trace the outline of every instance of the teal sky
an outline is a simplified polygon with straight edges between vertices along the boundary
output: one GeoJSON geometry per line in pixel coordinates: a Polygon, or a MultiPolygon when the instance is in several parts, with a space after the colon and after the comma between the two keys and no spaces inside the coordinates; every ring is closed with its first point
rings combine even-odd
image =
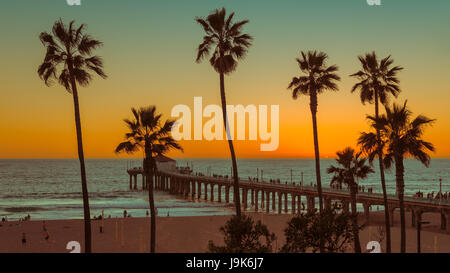
{"type": "Polygon", "coordinates": [[[363,0],[336,1],[332,0],[303,1],[233,0],[222,1],[208,0],[150,1],[138,0],[82,0],[82,6],[68,6],[65,0],[13,0],[0,3],[0,31],[3,38],[3,54],[7,54],[26,46],[32,46],[29,42],[41,31],[49,28],[55,20],[60,17],[67,21],[74,19],[78,22],[86,23],[92,33],[96,33],[108,46],[103,50],[113,52],[120,58],[117,52],[121,49],[131,50],[121,55],[131,61],[135,58],[143,61],[148,57],[152,61],[163,60],[167,63],[192,55],[201,33],[193,20],[194,17],[208,14],[213,9],[224,6],[230,11],[235,11],[238,18],[249,19],[251,23],[245,29],[255,37],[255,47],[250,51],[252,55],[259,58],[261,63],[266,61],[276,66],[277,60],[290,56],[300,48],[324,50],[342,66],[343,62],[353,61],[356,52],[365,52],[369,48],[376,50],[381,55],[395,52],[398,59],[406,55],[415,55],[419,61],[434,52],[446,53],[441,59],[449,63],[450,45],[449,27],[450,23],[450,1],[444,0],[425,1],[421,0],[382,0],[382,6],[370,6],[363,0]],[[149,50],[148,55],[141,51],[142,47],[149,50]],[[267,55],[267,49],[274,49],[267,55]]]}

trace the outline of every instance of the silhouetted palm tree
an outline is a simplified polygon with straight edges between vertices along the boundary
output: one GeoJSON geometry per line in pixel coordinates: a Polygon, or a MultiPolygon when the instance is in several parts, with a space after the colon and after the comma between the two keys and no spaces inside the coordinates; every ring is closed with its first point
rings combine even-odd
{"type": "Polygon", "coordinates": [[[328,57],[326,53],[313,51],[309,51],[306,53],[301,52],[302,58],[296,59],[302,74],[298,77],[294,77],[288,87],[288,88],[293,90],[292,95],[295,100],[299,94],[309,96],[310,100],[310,108],[312,116],[314,140],[316,177],[319,200],[319,211],[322,212],[323,207],[322,189],[320,167],[320,160],[316,113],[317,115],[318,99],[318,95],[327,90],[337,91],[338,89],[336,82],[340,80],[340,77],[335,73],[338,69],[337,65],[326,66],[326,60],[328,57]]]}
{"type": "Polygon", "coordinates": [[[156,106],[142,107],[138,110],[134,108],[131,109],[134,118],[133,120],[123,119],[130,131],[124,135],[126,140],[118,145],[115,151],[116,153],[125,152],[131,154],[140,150],[144,152],[145,157],[143,163],[145,178],[149,187],[149,202],[151,217],[151,231],[150,252],[155,253],[156,233],[156,213],[154,201],[153,186],[153,179],[154,175],[157,171],[157,167],[155,159],[156,155],[162,155],[173,149],[182,150],[181,146],[172,138],[171,133],[172,126],[176,122],[173,120],[166,120],[163,124],[161,120],[162,115],[156,113],[156,106]]]}
{"type": "Polygon", "coordinates": [[[203,42],[198,46],[196,62],[202,62],[200,61],[210,55],[209,61],[220,77],[220,92],[224,126],[227,133],[228,142],[232,160],[234,185],[233,184],[234,194],[234,200],[237,216],[241,215],[239,188],[239,180],[235,153],[233,143],[229,132],[227,116],[225,88],[224,79],[224,75],[229,74],[235,70],[239,60],[244,59],[253,38],[249,35],[242,32],[242,27],[250,21],[245,20],[233,23],[234,12],[227,17],[225,7],[214,11],[205,18],[194,18],[203,28],[206,34],[203,38],[203,42]]]}
{"type": "MultiPolygon", "coordinates": [[[[435,151],[433,144],[422,140],[423,130],[426,125],[430,125],[435,121],[422,115],[418,116],[412,120],[412,114],[408,109],[405,102],[403,106],[394,104],[393,107],[386,106],[386,115],[380,115],[378,119],[373,116],[368,116],[374,130],[378,129],[380,133],[381,146],[385,151],[384,165],[387,169],[391,168],[392,164],[395,163],[396,175],[396,185],[400,208],[401,230],[401,251],[403,254],[406,250],[405,210],[404,205],[404,157],[410,156],[418,160],[427,167],[430,165],[430,157],[427,151],[435,151]]],[[[377,152],[377,134],[373,132],[362,133],[359,139],[362,148],[368,152],[370,157],[377,152]]]]}
{"type": "MultiPolygon", "coordinates": [[[[360,90],[360,97],[363,104],[367,102],[375,104],[375,117],[379,117],[379,103],[386,105],[388,102],[389,95],[396,97],[400,91],[399,82],[396,74],[404,68],[399,66],[391,67],[393,60],[390,55],[378,62],[377,57],[375,52],[374,52],[358,57],[363,69],[351,75],[360,81],[354,85],[351,91],[352,93],[357,90],[360,90]]],[[[379,163],[380,175],[384,200],[385,214],[386,240],[386,252],[391,253],[391,241],[389,213],[385,180],[383,161],[383,154],[380,144],[379,133],[377,130],[377,140],[380,148],[376,155],[379,159],[379,163]]],[[[373,161],[373,157],[369,159],[372,164],[373,161]]]]}
{"type": "Polygon", "coordinates": [[[77,85],[86,86],[90,83],[92,76],[92,72],[104,78],[107,77],[103,70],[103,62],[100,57],[90,55],[93,51],[103,44],[99,41],[94,39],[89,35],[84,33],[85,27],[84,23],[77,28],[74,28],[74,21],[71,21],[68,27],[60,19],[54,23],[51,34],[46,32],[42,32],[39,37],[46,49],[46,53],[43,62],[38,69],[38,73],[40,77],[44,81],[46,85],[50,86],[55,78],[73,97],[74,104],[78,149],[78,155],[80,164],[84,213],[85,253],[91,253],[91,237],[90,214],[89,202],[85,168],[80,115],[77,85]]]}
{"type": "Polygon", "coordinates": [[[361,253],[361,247],[359,237],[359,227],[357,221],[357,212],[356,195],[358,191],[358,179],[363,179],[367,178],[368,174],[374,172],[371,166],[366,165],[366,158],[360,158],[360,153],[355,153],[354,149],[347,147],[343,151],[337,152],[337,156],[336,163],[342,167],[331,166],[327,169],[327,173],[333,175],[330,185],[337,184],[340,186],[345,183],[350,190],[351,202],[351,206],[353,217],[353,222],[354,246],[355,253],[361,253]]]}

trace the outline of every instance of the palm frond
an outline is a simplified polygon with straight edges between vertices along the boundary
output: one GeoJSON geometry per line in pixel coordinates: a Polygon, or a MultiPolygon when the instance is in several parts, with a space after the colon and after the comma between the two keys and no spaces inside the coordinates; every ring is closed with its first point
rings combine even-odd
{"type": "Polygon", "coordinates": [[[93,39],[91,36],[86,34],[87,35],[83,35],[77,47],[78,51],[83,55],[90,55],[92,51],[102,46],[102,42],[101,42],[98,40],[93,39]]]}
{"type": "Polygon", "coordinates": [[[39,38],[46,49],[44,60],[37,70],[39,77],[44,81],[46,85],[51,85],[53,79],[57,79],[59,83],[68,91],[72,91],[72,78],[77,83],[83,86],[88,85],[92,78],[90,70],[103,78],[107,78],[103,70],[103,63],[101,58],[97,56],[88,56],[92,51],[103,44],[99,41],[94,39],[89,35],[83,33],[85,27],[84,23],[75,29],[75,22],[71,21],[66,27],[60,18],[54,23],[51,34],[46,32],[40,33],[39,38]]]}
{"type": "Polygon", "coordinates": [[[72,92],[70,82],[70,75],[68,69],[63,69],[60,74],[58,81],[60,85],[64,86],[65,89],[70,93],[72,92]]]}
{"type": "Polygon", "coordinates": [[[238,63],[237,60],[243,59],[245,56],[253,38],[250,35],[241,33],[242,28],[249,20],[244,20],[233,24],[234,13],[231,13],[227,18],[225,8],[217,9],[211,13],[205,18],[196,17],[195,21],[201,25],[206,35],[203,37],[203,41],[197,48],[197,52],[195,61],[198,63],[209,56],[209,62],[216,72],[226,74],[233,72],[236,68],[238,63]]]}
{"type": "Polygon", "coordinates": [[[52,32],[54,36],[64,47],[69,48],[71,47],[70,41],[71,41],[67,30],[61,18],[55,22],[52,29],[52,32]]]}
{"type": "Polygon", "coordinates": [[[365,102],[374,103],[375,94],[376,92],[380,102],[385,105],[389,103],[389,93],[396,98],[401,90],[398,84],[397,72],[401,71],[403,68],[399,66],[391,67],[394,61],[389,55],[378,62],[376,52],[367,53],[363,56],[358,56],[358,59],[361,65],[362,69],[350,75],[350,76],[360,80],[352,86],[351,93],[359,89],[360,93],[361,101],[364,105],[365,102]]]}
{"type": "Polygon", "coordinates": [[[136,144],[138,143],[133,143],[130,141],[120,143],[117,147],[116,146],[115,153],[127,152],[125,153],[131,154],[139,150],[139,145],[136,144]]]}
{"type": "Polygon", "coordinates": [[[166,153],[173,149],[183,150],[179,144],[171,135],[171,130],[175,121],[171,119],[165,121],[163,125],[161,125],[162,114],[157,113],[155,106],[149,106],[145,107],[142,107],[138,109],[134,108],[131,109],[134,119],[123,119],[129,130],[125,135],[126,142],[119,144],[117,151],[125,151],[129,153],[133,153],[141,149],[148,153],[147,156],[153,156],[166,153]]]}
{"type": "Polygon", "coordinates": [[[422,115],[418,116],[411,121],[412,113],[407,106],[406,100],[403,104],[394,104],[391,106],[387,105],[385,106],[386,114],[377,119],[372,118],[375,128],[379,128],[383,142],[386,147],[386,155],[384,160],[384,164],[387,169],[391,167],[393,162],[398,161],[406,156],[411,156],[421,162],[428,167],[430,162],[430,156],[427,152],[434,152],[435,149],[433,144],[422,139],[423,131],[425,126],[433,124],[435,120],[434,120],[422,115]]]}
{"type": "Polygon", "coordinates": [[[337,82],[340,81],[340,77],[335,73],[338,69],[337,65],[326,66],[325,62],[328,57],[326,53],[322,52],[312,51],[305,52],[301,51],[301,57],[296,59],[297,62],[302,73],[299,77],[294,77],[290,83],[287,89],[293,89],[293,98],[296,99],[299,93],[307,95],[312,95],[311,91],[314,90],[314,94],[320,94],[326,90],[337,91],[338,89],[337,82]]]}

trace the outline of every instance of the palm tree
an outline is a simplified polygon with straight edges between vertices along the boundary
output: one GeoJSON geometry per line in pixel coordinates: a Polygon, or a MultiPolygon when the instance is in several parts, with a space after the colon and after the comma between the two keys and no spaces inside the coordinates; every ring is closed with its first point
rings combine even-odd
{"type": "Polygon", "coordinates": [[[157,171],[157,167],[155,159],[156,155],[162,155],[173,149],[183,150],[179,144],[172,138],[171,133],[172,126],[176,122],[173,120],[166,120],[163,124],[161,120],[162,115],[156,113],[156,107],[152,106],[139,108],[138,110],[134,108],[131,109],[134,119],[124,119],[129,131],[125,136],[126,141],[119,144],[115,151],[116,153],[125,152],[131,154],[141,150],[144,152],[145,157],[143,161],[143,165],[146,182],[149,187],[149,202],[151,217],[151,231],[150,252],[155,253],[156,233],[156,213],[154,201],[153,186],[153,177],[157,171]]]}
{"type": "Polygon", "coordinates": [[[361,153],[355,153],[354,149],[347,147],[343,151],[337,152],[337,156],[336,163],[342,167],[331,166],[327,169],[327,173],[333,175],[330,185],[336,184],[340,185],[345,184],[350,190],[353,226],[354,246],[355,253],[361,253],[361,247],[359,237],[359,227],[357,221],[357,217],[356,196],[358,189],[358,179],[363,179],[367,178],[368,174],[375,172],[370,165],[366,165],[366,158],[360,158],[361,153]]]}
{"type": "MultiPolygon", "coordinates": [[[[401,226],[401,251],[403,254],[406,250],[405,213],[404,202],[404,157],[410,156],[418,160],[427,167],[430,165],[430,157],[427,151],[435,151],[433,144],[422,140],[423,131],[426,125],[430,125],[435,121],[422,115],[418,116],[412,120],[412,114],[408,109],[405,102],[403,106],[394,104],[393,107],[386,106],[386,114],[377,118],[373,116],[368,116],[372,127],[376,132],[377,128],[380,133],[381,146],[385,152],[384,167],[389,170],[394,162],[396,173],[396,182],[397,194],[399,199],[401,226]]],[[[358,141],[366,151],[373,157],[379,146],[377,143],[377,134],[373,132],[362,133],[358,141]]]]}
{"type": "Polygon", "coordinates": [[[227,133],[228,143],[231,155],[232,162],[234,183],[233,187],[234,193],[234,200],[237,216],[241,215],[239,188],[239,182],[235,151],[230,134],[227,116],[224,76],[233,72],[236,68],[239,60],[244,58],[253,39],[249,34],[242,33],[242,27],[250,21],[245,20],[233,23],[234,12],[226,16],[226,10],[223,8],[219,10],[217,9],[204,18],[194,18],[202,26],[205,33],[203,37],[203,42],[198,46],[197,53],[196,62],[200,62],[211,54],[209,61],[211,65],[220,77],[220,92],[224,126],[227,133]]]}
{"type": "Polygon", "coordinates": [[[101,58],[97,56],[92,56],[91,53],[103,44],[99,41],[94,39],[89,35],[85,33],[85,27],[84,23],[77,28],[74,28],[74,21],[71,21],[68,27],[60,19],[53,24],[52,33],[42,32],[39,36],[40,40],[46,49],[46,53],[43,62],[39,67],[37,72],[40,77],[48,87],[56,80],[73,96],[78,148],[78,154],[80,165],[84,215],[85,250],[86,254],[91,252],[91,236],[90,213],[88,193],[82,139],[82,135],[78,95],[77,84],[83,86],[87,86],[90,82],[92,78],[92,72],[103,78],[107,77],[103,70],[103,62],[101,58]]]}
{"type": "Polygon", "coordinates": [[[293,99],[297,99],[299,94],[310,96],[310,108],[312,116],[315,154],[315,161],[316,177],[319,200],[319,211],[322,212],[323,207],[322,189],[320,167],[320,160],[316,113],[317,115],[318,99],[318,94],[320,94],[327,90],[337,91],[338,89],[336,82],[340,80],[340,78],[335,72],[339,69],[335,64],[327,67],[325,62],[328,57],[326,53],[313,51],[309,51],[306,53],[302,51],[301,53],[302,57],[296,59],[302,74],[298,77],[294,77],[288,87],[288,89],[292,89],[292,93],[293,99]]]}
{"type": "MultiPolygon", "coordinates": [[[[374,52],[358,57],[363,69],[349,76],[355,77],[360,81],[354,85],[351,91],[352,93],[359,89],[360,93],[360,98],[363,105],[367,102],[375,104],[375,117],[379,118],[379,103],[386,105],[390,94],[397,98],[400,91],[399,82],[396,74],[404,68],[399,66],[391,67],[393,60],[390,55],[378,62],[377,57],[375,52],[374,52]]],[[[377,130],[378,153],[374,154],[378,157],[379,161],[380,176],[381,180],[383,195],[385,211],[386,243],[386,252],[391,253],[391,239],[389,213],[387,195],[383,163],[383,155],[381,147],[379,131],[377,130]]],[[[370,162],[372,163],[374,157],[370,157],[370,162]]]]}

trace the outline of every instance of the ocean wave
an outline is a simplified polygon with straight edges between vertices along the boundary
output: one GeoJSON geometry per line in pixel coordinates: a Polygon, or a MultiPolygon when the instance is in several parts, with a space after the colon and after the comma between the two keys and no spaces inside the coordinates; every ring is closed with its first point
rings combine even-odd
{"type": "MultiPolygon", "coordinates": [[[[0,211],[4,211],[10,213],[29,213],[43,211],[56,211],[73,210],[82,209],[83,205],[80,200],[80,203],[76,204],[51,204],[35,206],[4,206],[0,207],[0,211]]],[[[215,209],[220,208],[233,207],[233,204],[217,203],[182,203],[178,202],[172,203],[158,203],[158,202],[154,205],[159,209],[215,209]]],[[[129,210],[136,209],[149,210],[149,205],[145,202],[130,202],[132,203],[122,202],[124,203],[110,204],[100,204],[90,203],[90,210],[98,210],[102,209],[107,210],[129,210]]]]}
{"type": "MultiPolygon", "coordinates": [[[[29,198],[50,199],[79,199],[82,197],[82,193],[80,192],[54,193],[36,192],[35,193],[7,194],[0,196],[1,199],[25,199],[29,198]]],[[[115,191],[111,192],[95,192],[89,193],[89,198],[94,198],[92,199],[99,198],[112,199],[120,197],[127,196],[131,195],[129,191],[115,191]]]]}
{"type": "MultiPolygon", "coordinates": [[[[189,208],[193,208],[197,209],[208,208],[233,207],[233,204],[216,203],[210,204],[212,203],[159,203],[161,204],[156,203],[155,206],[161,209],[170,209],[189,208]]],[[[145,203],[129,203],[107,204],[90,204],[90,209],[149,209],[149,204],[145,203]]],[[[61,205],[53,207],[53,209],[72,209],[83,208],[82,204],[68,204],[66,205],[61,205]]]]}
{"type": "Polygon", "coordinates": [[[46,208],[35,206],[28,206],[24,207],[9,207],[3,208],[4,211],[13,213],[17,213],[21,212],[23,213],[28,212],[32,212],[43,211],[47,210],[46,208]]]}

